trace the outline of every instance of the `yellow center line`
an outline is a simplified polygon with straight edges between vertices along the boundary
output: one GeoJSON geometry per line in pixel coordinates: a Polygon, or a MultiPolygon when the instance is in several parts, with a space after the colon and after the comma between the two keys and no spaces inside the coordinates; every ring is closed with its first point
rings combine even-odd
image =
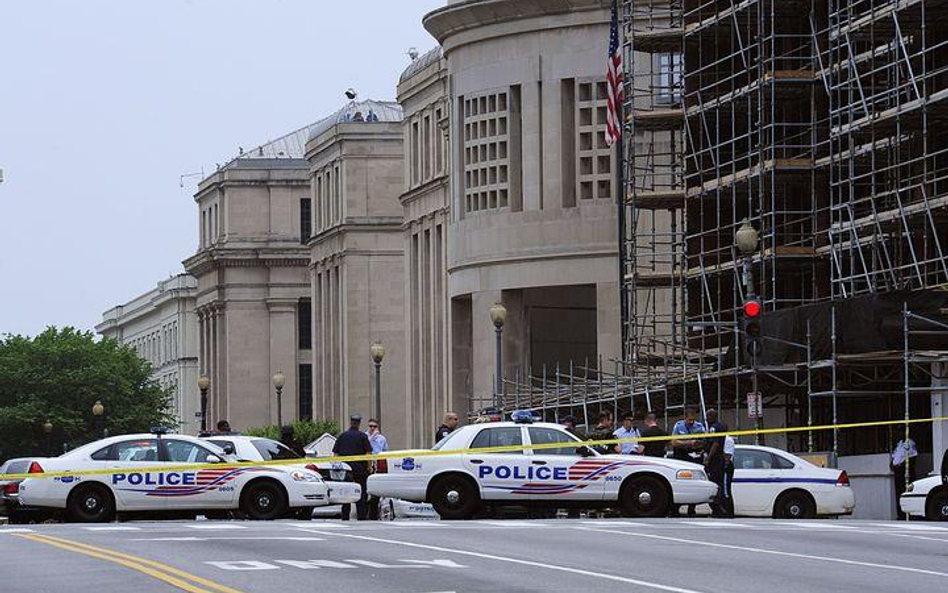
{"type": "Polygon", "coordinates": [[[43,534],[21,534],[12,534],[13,535],[59,548],[103,560],[113,562],[153,577],[190,593],[211,593],[211,590],[223,593],[243,593],[240,591],[159,562],[96,546],[43,534]],[[202,588],[181,579],[186,579],[208,588],[202,588]]]}

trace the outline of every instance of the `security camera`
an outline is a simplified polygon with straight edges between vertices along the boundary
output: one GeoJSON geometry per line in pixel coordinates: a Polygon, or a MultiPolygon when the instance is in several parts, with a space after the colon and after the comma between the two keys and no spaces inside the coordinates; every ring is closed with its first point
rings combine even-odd
{"type": "Polygon", "coordinates": [[[350,88],[345,91],[345,96],[350,100],[355,100],[357,96],[357,92],[354,89],[350,88]]]}

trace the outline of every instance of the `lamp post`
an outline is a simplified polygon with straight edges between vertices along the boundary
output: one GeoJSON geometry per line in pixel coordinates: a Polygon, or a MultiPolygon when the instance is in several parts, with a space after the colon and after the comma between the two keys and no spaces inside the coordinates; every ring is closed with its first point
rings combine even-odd
{"type": "Polygon", "coordinates": [[[94,417],[96,431],[104,438],[107,436],[104,428],[104,417],[105,407],[98,399],[92,407],[92,413],[94,417]]]}
{"type": "Polygon", "coordinates": [[[370,352],[375,368],[375,416],[377,421],[381,422],[381,399],[380,374],[381,364],[386,353],[386,349],[382,343],[377,341],[371,345],[370,352]]]}
{"type": "Polygon", "coordinates": [[[52,456],[51,447],[51,436],[53,429],[53,424],[48,420],[43,423],[43,431],[45,436],[46,442],[46,448],[47,456],[52,456]]]}
{"type": "Polygon", "coordinates": [[[490,309],[490,318],[495,328],[496,340],[495,384],[494,405],[499,410],[503,409],[501,401],[503,393],[502,333],[507,313],[506,309],[502,303],[495,303],[490,309]]]}
{"type": "Polygon", "coordinates": [[[282,391],[285,384],[285,376],[281,371],[277,371],[272,378],[273,384],[276,390],[277,402],[277,425],[282,428],[282,391]]]}
{"type": "MultiPolygon", "coordinates": [[[[735,235],[735,244],[742,257],[743,283],[748,299],[756,298],[754,283],[751,257],[758,250],[759,242],[759,233],[750,223],[749,219],[745,219],[735,235]]],[[[757,357],[756,350],[751,354],[752,376],[752,390],[756,398],[760,396],[758,388],[757,357]]],[[[757,414],[755,420],[756,429],[760,430],[763,426],[762,414],[757,414]]],[[[762,444],[763,440],[758,432],[755,436],[755,444],[762,444]]]]}
{"type": "Polygon", "coordinates": [[[210,378],[205,375],[201,375],[197,381],[197,385],[200,391],[200,407],[201,429],[201,433],[206,433],[207,429],[207,393],[211,383],[210,378]]]}

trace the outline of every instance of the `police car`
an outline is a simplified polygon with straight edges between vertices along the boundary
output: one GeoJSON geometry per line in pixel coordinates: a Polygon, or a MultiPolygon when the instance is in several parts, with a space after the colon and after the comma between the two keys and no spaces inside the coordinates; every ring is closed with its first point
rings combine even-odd
{"type": "Polygon", "coordinates": [[[314,463],[300,456],[290,448],[277,441],[266,438],[235,435],[206,436],[207,441],[234,455],[241,461],[264,462],[274,460],[286,460],[299,459],[301,467],[320,474],[329,488],[329,505],[356,503],[361,498],[361,486],[352,480],[350,467],[346,464],[338,462],[326,462],[314,463]]]}
{"type": "Polygon", "coordinates": [[[920,517],[935,521],[948,521],[948,486],[940,475],[933,475],[910,483],[900,498],[900,507],[903,513],[915,517],[920,517]]]}
{"type": "Polygon", "coordinates": [[[152,433],[117,436],[93,442],[55,458],[39,458],[32,461],[28,472],[37,476],[23,481],[19,487],[19,499],[24,505],[65,510],[68,519],[83,522],[108,522],[119,511],[192,511],[239,510],[250,519],[267,520],[280,518],[301,509],[329,504],[329,489],[318,473],[304,468],[277,466],[154,470],[164,465],[233,463],[238,460],[217,446],[197,438],[180,435],[166,435],[162,429],[152,433]],[[47,472],[78,472],[84,470],[111,470],[102,475],[69,475],[46,478],[40,475],[47,472]]]}
{"type": "Polygon", "coordinates": [[[673,504],[699,504],[708,502],[717,492],[717,486],[709,481],[701,466],[677,460],[639,456],[601,455],[579,444],[578,439],[557,424],[535,422],[528,416],[514,413],[516,421],[469,425],[455,430],[433,448],[446,454],[435,456],[419,456],[408,450],[389,459],[387,472],[374,474],[368,477],[368,492],[375,496],[431,503],[443,520],[471,518],[483,504],[567,507],[617,507],[630,516],[652,517],[665,515],[673,504]],[[525,446],[523,450],[498,453],[478,453],[477,449],[504,446],[525,446]],[[555,448],[531,449],[536,444],[562,444],[555,448]]]}
{"type": "Polygon", "coordinates": [[[764,446],[736,445],[733,462],[735,467],[733,489],[735,514],[745,516],[761,516],[793,519],[814,517],[818,515],[838,516],[851,514],[855,506],[855,498],[846,472],[838,469],[822,468],[782,450],[764,446]]]}

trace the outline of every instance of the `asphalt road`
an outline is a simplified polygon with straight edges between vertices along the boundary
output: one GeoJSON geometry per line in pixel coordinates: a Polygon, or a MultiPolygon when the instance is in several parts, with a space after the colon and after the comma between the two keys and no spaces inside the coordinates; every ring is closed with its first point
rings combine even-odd
{"type": "Polygon", "coordinates": [[[624,520],[475,521],[465,522],[408,521],[360,523],[331,521],[231,522],[136,522],[101,525],[50,524],[0,528],[0,592],[9,593],[84,591],[151,593],[186,591],[193,593],[321,592],[570,591],[784,592],[833,591],[948,591],[948,524],[842,521],[711,520],[700,519],[624,520]]]}

